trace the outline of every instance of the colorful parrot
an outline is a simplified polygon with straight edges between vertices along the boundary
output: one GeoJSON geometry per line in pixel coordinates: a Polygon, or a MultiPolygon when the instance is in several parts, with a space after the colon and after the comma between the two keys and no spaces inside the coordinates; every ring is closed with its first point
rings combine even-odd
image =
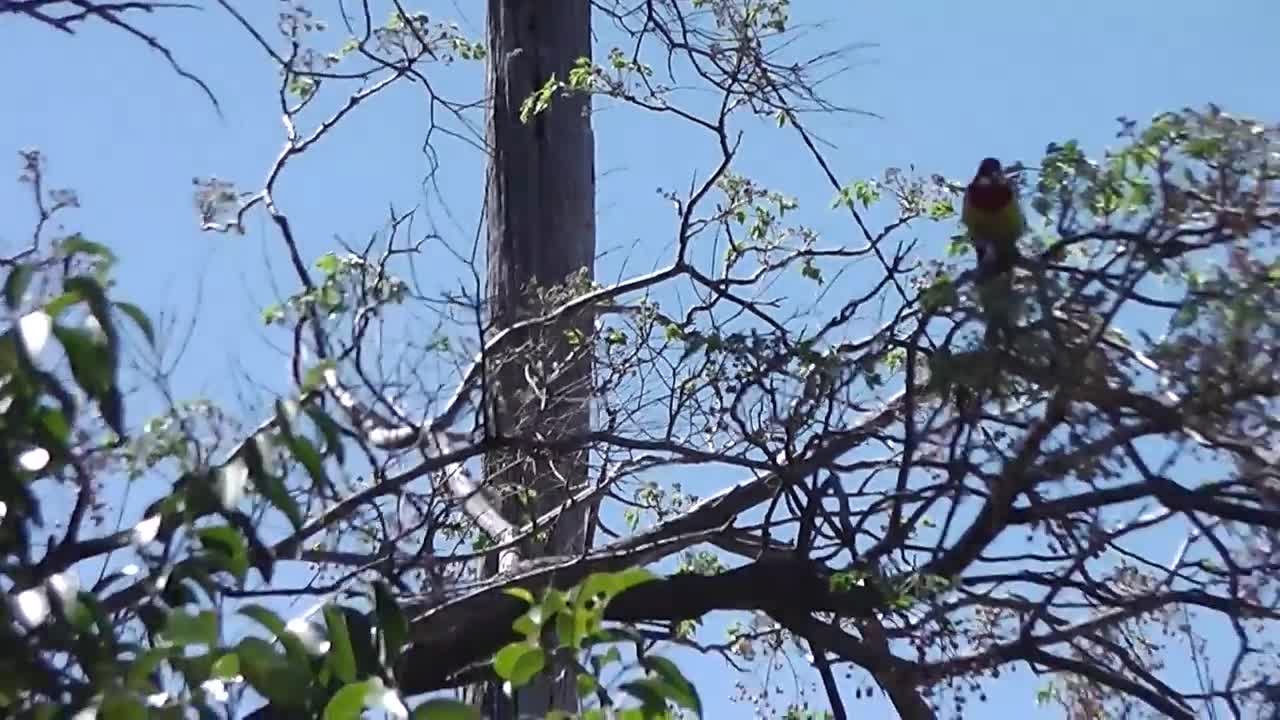
{"type": "Polygon", "coordinates": [[[987,317],[987,342],[992,344],[1009,328],[1013,311],[1012,272],[1018,257],[1017,241],[1026,229],[1026,223],[1015,189],[1006,176],[1000,162],[989,156],[982,161],[974,178],[965,191],[961,219],[974,246],[978,262],[977,282],[980,302],[987,317]]]}
{"type": "Polygon", "coordinates": [[[1012,270],[1018,255],[1016,242],[1026,229],[1026,223],[1014,188],[1006,176],[999,160],[989,157],[982,161],[974,178],[966,189],[961,218],[975,247],[981,279],[986,279],[1012,270]]]}

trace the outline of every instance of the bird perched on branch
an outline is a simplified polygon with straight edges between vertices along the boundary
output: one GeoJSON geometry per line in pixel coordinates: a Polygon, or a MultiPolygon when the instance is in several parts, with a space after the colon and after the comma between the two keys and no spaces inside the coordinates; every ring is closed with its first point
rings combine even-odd
{"type": "Polygon", "coordinates": [[[1008,328],[1012,311],[1012,272],[1018,257],[1017,241],[1026,229],[1026,223],[1015,189],[997,158],[989,157],[983,159],[974,178],[965,190],[961,219],[974,246],[978,262],[977,280],[979,295],[988,324],[987,337],[989,341],[1008,328]]]}
{"type": "Polygon", "coordinates": [[[1018,255],[1016,242],[1025,230],[1026,224],[1015,189],[1007,177],[1001,164],[996,158],[989,157],[982,160],[975,176],[966,189],[961,218],[968,231],[970,241],[974,244],[982,280],[1012,270],[1018,255]]]}

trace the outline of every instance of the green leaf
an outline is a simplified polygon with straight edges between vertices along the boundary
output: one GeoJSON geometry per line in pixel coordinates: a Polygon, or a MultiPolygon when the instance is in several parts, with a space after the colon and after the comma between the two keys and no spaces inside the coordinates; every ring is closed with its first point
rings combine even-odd
{"type": "Polygon", "coordinates": [[[374,584],[375,612],[386,653],[388,665],[394,665],[408,641],[408,624],[404,615],[389,588],[384,582],[379,581],[374,584]]]}
{"type": "Polygon", "coordinates": [[[325,386],[325,373],[335,368],[337,363],[332,359],[327,359],[306,370],[303,376],[302,387],[302,392],[307,392],[325,386]]]}
{"type": "Polygon", "coordinates": [[[217,567],[229,573],[239,581],[243,581],[249,567],[248,550],[243,536],[232,527],[224,525],[199,529],[196,533],[206,551],[206,558],[212,561],[217,567]]]}
{"type": "Polygon", "coordinates": [[[210,675],[215,678],[224,680],[228,680],[232,679],[240,673],[240,665],[239,656],[233,652],[229,652],[224,654],[212,663],[210,675]]]}
{"type": "Polygon", "coordinates": [[[65,414],[57,408],[42,406],[35,411],[38,419],[38,426],[46,432],[48,437],[56,441],[58,445],[65,445],[69,439],[70,433],[70,425],[65,414]]]}
{"type": "Polygon", "coordinates": [[[556,590],[553,588],[547,590],[542,601],[541,606],[542,615],[544,619],[563,613],[568,609],[568,603],[567,594],[562,591],[556,590]]]}
{"type": "Polygon", "coordinates": [[[177,646],[202,645],[212,646],[216,644],[218,631],[218,617],[216,611],[208,610],[192,615],[181,609],[173,609],[168,615],[162,635],[168,640],[177,646]]]}
{"type": "Polygon", "coordinates": [[[658,656],[645,656],[641,663],[657,675],[665,685],[664,695],[681,707],[692,711],[700,717],[703,713],[700,698],[695,687],[683,674],[674,662],[664,657],[658,656]]]}
{"type": "Polygon", "coordinates": [[[62,240],[59,244],[59,250],[64,256],[69,258],[79,254],[90,255],[110,265],[116,263],[116,257],[112,251],[104,245],[86,239],[83,235],[76,233],[62,240]]]}
{"type": "Polygon", "coordinates": [[[111,305],[106,296],[104,289],[97,279],[87,276],[77,276],[66,279],[64,287],[75,292],[87,302],[91,313],[98,322],[107,338],[109,346],[114,354],[118,341],[110,311],[111,305]]]}
{"type": "Polygon", "coordinates": [[[576,678],[577,694],[579,698],[583,698],[595,692],[599,688],[599,683],[593,675],[586,673],[579,673],[576,678]]]}
{"type": "Polygon", "coordinates": [[[534,607],[524,614],[520,616],[513,622],[512,627],[515,632],[525,636],[528,641],[532,642],[536,642],[541,633],[544,616],[542,615],[540,607],[534,607]]]}
{"type": "Polygon", "coordinates": [[[432,699],[418,706],[412,713],[413,720],[481,720],[480,710],[459,701],[447,699],[432,699]]]}
{"type": "Polygon", "coordinates": [[[62,345],[68,357],[74,379],[85,392],[96,399],[106,393],[111,387],[114,381],[114,360],[108,348],[87,330],[54,324],[52,331],[62,345]]]}
{"type": "Polygon", "coordinates": [[[385,666],[382,662],[375,646],[375,629],[371,618],[372,612],[368,615],[352,608],[343,607],[341,611],[345,618],[354,656],[356,661],[357,674],[361,676],[378,675],[385,666]]]}
{"type": "Polygon", "coordinates": [[[1184,329],[1195,323],[1198,318],[1200,309],[1200,304],[1195,302],[1186,302],[1175,313],[1170,322],[1171,329],[1178,330],[1184,329]]]}
{"type": "MultiPolygon", "coordinates": [[[[258,442],[258,437],[244,444],[240,456],[249,468],[249,475],[255,487],[269,502],[286,516],[295,529],[299,529],[303,523],[301,513],[296,503],[285,485],[283,478],[271,472],[266,468],[258,442]]],[[[282,418],[278,413],[277,418],[282,418]]]]}
{"type": "Polygon", "coordinates": [[[288,630],[286,625],[279,615],[268,609],[259,605],[248,605],[240,610],[240,613],[254,620],[272,633],[285,647],[291,661],[305,665],[309,662],[310,658],[300,639],[293,633],[288,630]]]}
{"type": "Polygon", "coordinates": [[[494,671],[502,678],[511,682],[512,686],[518,688],[527,684],[545,665],[545,654],[541,647],[522,642],[507,645],[496,654],[494,660],[494,671]]]}
{"type": "Polygon", "coordinates": [[[145,720],[147,716],[147,709],[141,698],[134,693],[126,691],[113,691],[106,695],[101,704],[98,711],[98,716],[105,720],[145,720]]]}
{"type": "Polygon", "coordinates": [[[21,263],[15,265],[6,279],[4,287],[4,294],[6,303],[11,310],[16,310],[20,307],[22,299],[36,270],[32,265],[21,263]]]}
{"type": "Polygon", "coordinates": [[[291,660],[275,650],[269,642],[257,637],[248,637],[240,641],[236,651],[240,658],[242,673],[251,686],[269,700],[286,707],[305,707],[307,694],[311,680],[310,671],[305,661],[291,660]]]}
{"type": "Polygon", "coordinates": [[[337,607],[331,605],[324,607],[324,616],[330,644],[326,659],[328,665],[333,671],[335,676],[344,683],[352,683],[356,676],[356,664],[345,618],[342,613],[337,607]]]}
{"type": "Polygon", "coordinates": [[[171,648],[158,648],[144,652],[133,660],[129,665],[125,684],[130,690],[151,692],[156,690],[151,682],[150,676],[171,653],[171,648]]]}
{"type": "Polygon", "coordinates": [[[115,308],[129,317],[142,333],[150,346],[154,347],[156,342],[154,328],[149,318],[141,308],[131,303],[118,301],[113,303],[115,308]]]}
{"type": "Polygon", "coordinates": [[[925,311],[931,313],[936,312],[957,302],[958,296],[954,285],[949,277],[944,276],[937,279],[920,294],[920,301],[925,311]]]}
{"type": "Polygon", "coordinates": [[[325,444],[324,453],[333,455],[340,465],[345,462],[345,450],[342,440],[340,426],[327,414],[320,408],[308,405],[305,411],[315,425],[321,432],[325,444]]]}
{"type": "Polygon", "coordinates": [[[315,263],[315,267],[323,273],[327,275],[332,275],[337,272],[341,264],[335,253],[329,252],[320,257],[315,263]]]}
{"type": "Polygon", "coordinates": [[[347,684],[337,692],[333,696],[326,705],[323,716],[324,720],[355,720],[359,718],[365,706],[370,689],[368,680],[347,684]]]}
{"type": "Polygon", "coordinates": [[[814,262],[812,258],[806,258],[801,268],[801,273],[803,277],[811,279],[819,285],[823,285],[824,281],[821,271],[814,262]]]}
{"type": "Polygon", "coordinates": [[[562,640],[569,643],[573,648],[580,648],[584,640],[598,631],[603,617],[604,609],[612,598],[634,586],[652,580],[656,576],[642,568],[634,568],[616,573],[592,573],[574,591],[573,612],[562,616],[572,616],[572,632],[567,623],[558,620],[557,628],[562,640]]]}
{"type": "Polygon", "coordinates": [[[621,685],[621,689],[641,702],[644,710],[650,713],[659,712],[665,712],[667,708],[665,692],[666,684],[654,678],[644,678],[621,685]]]}
{"type": "Polygon", "coordinates": [[[71,291],[65,291],[45,304],[44,311],[52,317],[57,318],[62,312],[84,300],[77,292],[71,291]]]}
{"type": "MultiPolygon", "coordinates": [[[[326,490],[332,486],[323,465],[323,458],[312,443],[305,437],[294,433],[289,421],[284,404],[277,400],[276,407],[278,424],[280,432],[293,456],[307,471],[317,489],[326,490]]],[[[301,526],[302,519],[296,506],[287,492],[283,495],[289,499],[289,505],[292,509],[291,522],[296,518],[295,529],[301,526]]],[[[290,510],[281,507],[288,515],[290,510]]]]}
{"type": "Polygon", "coordinates": [[[513,587],[502,590],[504,593],[520,599],[531,606],[534,602],[534,597],[531,592],[526,589],[518,587],[513,587]]]}
{"type": "Polygon", "coordinates": [[[240,609],[240,613],[254,620],[272,633],[275,637],[281,637],[287,633],[286,626],[284,622],[278,614],[260,605],[252,604],[240,609]]]}
{"type": "MultiPolygon", "coordinates": [[[[100,342],[94,334],[85,329],[54,325],[52,331],[66,351],[73,377],[83,390],[98,403],[103,419],[117,435],[124,436],[123,400],[115,381],[117,362],[114,335],[108,319],[105,323],[99,317],[99,322],[107,336],[107,343],[100,342]]],[[[101,290],[91,280],[80,284],[84,288],[92,287],[101,290]]],[[[74,280],[87,280],[83,278],[71,278],[68,285],[74,280]]]]}

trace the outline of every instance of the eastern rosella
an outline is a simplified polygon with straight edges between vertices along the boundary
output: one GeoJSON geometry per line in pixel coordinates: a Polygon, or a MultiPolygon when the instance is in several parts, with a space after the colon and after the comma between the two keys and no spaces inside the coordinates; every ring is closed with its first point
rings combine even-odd
{"type": "Polygon", "coordinates": [[[1025,230],[1026,223],[1014,188],[1005,174],[1000,162],[996,158],[988,157],[982,161],[974,178],[966,189],[961,217],[977,254],[981,280],[1011,271],[1018,254],[1016,242],[1025,230]]]}
{"type": "Polygon", "coordinates": [[[1012,271],[1018,257],[1017,241],[1027,227],[1016,192],[997,158],[988,157],[982,161],[974,178],[966,188],[961,219],[974,246],[978,262],[977,283],[980,301],[987,318],[987,340],[990,345],[1009,329],[1013,312],[1012,271]]]}

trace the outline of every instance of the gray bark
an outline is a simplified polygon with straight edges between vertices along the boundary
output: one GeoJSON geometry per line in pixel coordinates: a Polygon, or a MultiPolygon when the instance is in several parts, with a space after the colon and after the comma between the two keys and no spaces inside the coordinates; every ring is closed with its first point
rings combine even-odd
{"type": "MultiPolygon", "coordinates": [[[[557,285],[581,272],[592,278],[595,253],[594,152],[589,96],[555,97],[549,109],[521,123],[521,103],[554,74],[563,81],[578,58],[591,55],[590,3],[586,0],[489,0],[488,141],[491,154],[486,187],[488,315],[493,332],[542,310],[529,289],[557,285]]],[[[490,433],[509,437],[535,435],[547,439],[584,432],[590,426],[591,368],[589,343],[572,343],[568,332],[576,329],[579,338],[590,338],[593,318],[585,313],[515,339],[519,351],[485,360],[490,433]]],[[[586,481],[586,453],[541,454],[495,451],[485,458],[486,481],[503,492],[502,513],[518,526],[559,505],[586,481]]],[[[549,709],[577,710],[574,677],[542,680],[517,693],[513,702],[494,686],[472,688],[473,697],[482,702],[486,718],[542,717],[549,709]]],[[[522,558],[579,553],[585,545],[585,512],[578,509],[520,548],[522,558]]],[[[497,558],[486,567],[488,574],[497,571],[497,558]]]]}

